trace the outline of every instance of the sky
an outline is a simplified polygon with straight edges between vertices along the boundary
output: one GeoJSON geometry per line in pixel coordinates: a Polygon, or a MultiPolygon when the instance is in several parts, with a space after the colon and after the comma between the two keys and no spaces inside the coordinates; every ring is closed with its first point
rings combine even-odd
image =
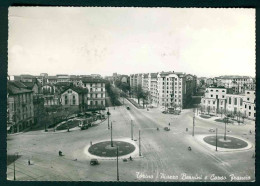
{"type": "Polygon", "coordinates": [[[200,76],[212,77],[222,75],[242,75],[255,76],[255,9],[234,9],[184,8],[180,9],[174,8],[123,8],[79,7],[10,7],[9,13],[8,60],[8,75],[28,74],[37,75],[44,72],[50,75],[63,74],[71,74],[75,75],[92,74],[111,75],[116,72],[122,74],[144,73],[166,71],[184,72],[200,76]]]}

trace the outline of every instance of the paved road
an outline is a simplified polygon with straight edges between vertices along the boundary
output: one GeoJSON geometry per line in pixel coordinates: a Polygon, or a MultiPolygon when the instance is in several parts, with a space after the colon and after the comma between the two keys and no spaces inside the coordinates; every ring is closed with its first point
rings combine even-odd
{"type": "MultiPolygon", "coordinates": [[[[164,115],[157,109],[151,109],[148,111],[144,109],[137,109],[125,99],[125,104],[129,106],[130,110],[126,110],[126,106],[116,107],[116,109],[110,108],[111,114],[110,121],[113,121],[113,135],[114,139],[127,138],[131,138],[130,122],[134,122],[134,138],[138,140],[138,131],[141,130],[141,150],[143,157],[134,159],[134,161],[128,162],[119,161],[120,180],[125,181],[230,181],[230,174],[234,174],[241,177],[250,176],[250,181],[254,180],[254,160],[252,156],[254,148],[241,152],[215,152],[201,144],[191,135],[192,130],[192,118],[193,114],[191,110],[184,110],[180,116],[164,115]],[[162,129],[170,123],[171,130],[167,132],[162,129]],[[212,174],[218,175],[218,180],[213,180],[212,174]],[[193,147],[191,152],[186,149],[189,146],[193,147]],[[185,128],[190,128],[187,133],[185,128]],[[159,132],[155,129],[159,127],[159,132]]],[[[116,162],[113,160],[101,160],[100,166],[89,166],[89,159],[84,153],[85,147],[92,141],[93,143],[103,140],[110,140],[110,130],[107,129],[107,120],[100,125],[84,131],[76,130],[72,132],[56,133],[45,133],[41,131],[34,131],[12,136],[8,136],[7,147],[9,155],[18,152],[22,155],[17,161],[17,180],[58,180],[78,181],[82,180],[101,181],[116,181],[116,162]],[[62,150],[65,156],[58,157],[58,150],[62,150]],[[26,161],[30,158],[34,165],[28,166],[26,161]]],[[[196,118],[195,126],[195,135],[204,134],[209,134],[209,128],[214,128],[218,127],[220,134],[224,132],[224,125],[220,123],[210,122],[204,119],[196,118]]],[[[231,133],[254,143],[254,135],[248,135],[250,129],[254,131],[254,124],[250,123],[244,126],[227,126],[231,133]]],[[[13,179],[13,164],[9,164],[7,171],[8,179],[13,179]]]]}

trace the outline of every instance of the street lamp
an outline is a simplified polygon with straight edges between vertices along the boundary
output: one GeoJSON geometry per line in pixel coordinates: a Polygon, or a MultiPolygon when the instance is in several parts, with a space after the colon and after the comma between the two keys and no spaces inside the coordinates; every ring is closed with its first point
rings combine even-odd
{"type": "Polygon", "coordinates": [[[216,129],[216,152],[217,150],[217,127],[216,129]]]}
{"type": "Polygon", "coordinates": [[[107,112],[108,118],[108,129],[110,129],[109,122],[109,114],[110,116],[109,107],[107,112]]]}
{"type": "Polygon", "coordinates": [[[133,124],[131,119],[131,140],[133,140],[133,124]]]}
{"type": "Polygon", "coordinates": [[[193,129],[192,136],[194,136],[194,132],[195,120],[195,115],[194,113],[193,120],[193,129]]]}
{"type": "Polygon", "coordinates": [[[224,136],[224,140],[226,140],[226,125],[228,121],[228,117],[225,117],[225,129],[224,136]]]}
{"type": "Polygon", "coordinates": [[[112,132],[112,121],[111,124],[111,147],[113,147],[112,132]]]}
{"type": "Polygon", "coordinates": [[[15,169],[15,162],[18,158],[18,153],[17,151],[14,155],[14,180],[16,180],[15,169]],[[16,158],[16,159],[15,160],[15,158],[16,158]]]}
{"type": "Polygon", "coordinates": [[[140,129],[139,132],[139,156],[141,156],[141,140],[140,129]]]}
{"type": "Polygon", "coordinates": [[[118,145],[117,147],[117,181],[119,181],[119,173],[118,160],[118,145]]]}

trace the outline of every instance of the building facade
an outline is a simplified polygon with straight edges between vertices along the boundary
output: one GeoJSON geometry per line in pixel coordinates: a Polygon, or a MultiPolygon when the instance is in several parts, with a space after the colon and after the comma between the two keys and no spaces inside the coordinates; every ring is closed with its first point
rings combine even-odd
{"type": "Polygon", "coordinates": [[[7,116],[8,114],[8,119],[7,123],[11,124],[10,125],[10,132],[13,133],[19,132],[24,130],[30,127],[34,124],[34,114],[33,95],[33,91],[28,89],[17,86],[14,82],[8,81],[7,88],[8,92],[7,106],[8,104],[8,111],[7,116]]]}
{"type": "Polygon", "coordinates": [[[88,105],[88,109],[104,109],[106,104],[106,92],[105,85],[106,81],[102,79],[92,78],[82,78],[82,79],[78,84],[77,86],[86,89],[88,89],[88,99],[87,103],[88,105]]]}
{"type": "Polygon", "coordinates": [[[201,103],[202,111],[204,112],[213,114],[222,113],[232,114],[244,116],[251,119],[255,119],[255,91],[253,90],[247,90],[246,89],[245,94],[230,94],[226,88],[212,87],[208,87],[210,88],[206,88],[205,94],[201,99],[201,103]]]}
{"type": "Polygon", "coordinates": [[[134,74],[130,75],[130,83],[131,89],[133,92],[138,85],[142,86],[144,91],[149,93],[149,103],[155,106],[172,107],[175,105],[177,105],[182,108],[184,108],[190,103],[191,97],[196,91],[196,86],[197,81],[196,76],[190,75],[191,74],[186,75],[185,73],[176,73],[171,71],[169,72],[164,72],[144,74],[134,74]]]}

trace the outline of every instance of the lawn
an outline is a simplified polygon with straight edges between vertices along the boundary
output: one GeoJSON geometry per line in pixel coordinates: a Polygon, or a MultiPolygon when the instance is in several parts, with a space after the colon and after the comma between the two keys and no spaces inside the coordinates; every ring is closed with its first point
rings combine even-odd
{"type": "Polygon", "coordinates": [[[78,126],[79,122],[78,120],[70,120],[72,121],[67,121],[66,123],[62,124],[55,129],[58,130],[63,130],[67,129],[67,123],[69,125],[69,128],[73,128],[78,126]]]}
{"type": "Polygon", "coordinates": [[[212,117],[208,115],[200,115],[201,118],[208,119],[212,117]]]}

